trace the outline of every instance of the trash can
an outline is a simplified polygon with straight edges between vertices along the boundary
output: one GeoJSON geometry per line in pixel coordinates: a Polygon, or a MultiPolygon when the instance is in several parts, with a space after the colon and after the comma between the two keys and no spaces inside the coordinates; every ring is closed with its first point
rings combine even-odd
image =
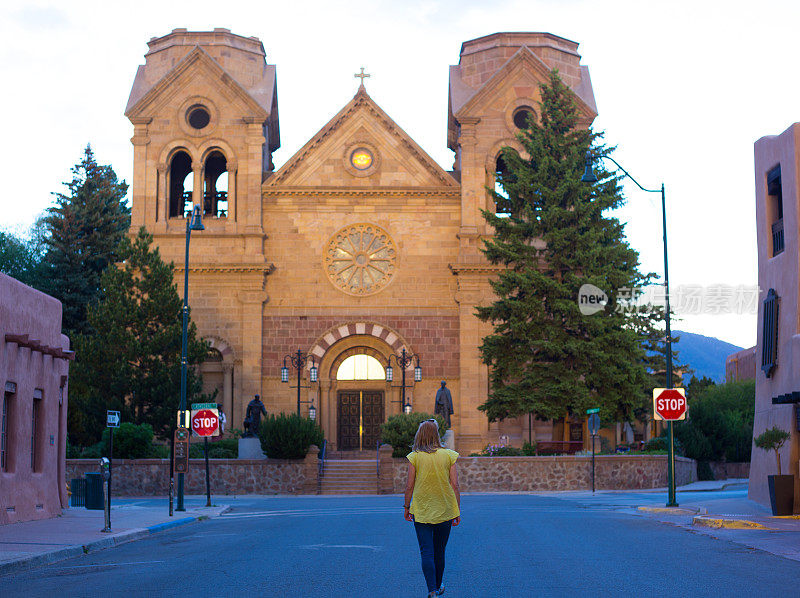
{"type": "Polygon", "coordinates": [[[85,501],[85,508],[88,510],[104,510],[104,501],[103,482],[101,473],[97,472],[85,473],[86,482],[85,501]]]}

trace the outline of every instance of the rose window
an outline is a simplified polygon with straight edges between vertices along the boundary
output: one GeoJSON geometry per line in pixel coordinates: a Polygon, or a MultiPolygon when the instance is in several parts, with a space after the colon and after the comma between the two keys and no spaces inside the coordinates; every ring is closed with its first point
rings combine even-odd
{"type": "Polygon", "coordinates": [[[363,296],[378,292],[389,283],[394,273],[397,250],[394,242],[386,231],[377,226],[369,224],[355,224],[340,230],[330,239],[325,252],[324,265],[328,277],[336,287],[350,294],[363,296]]]}

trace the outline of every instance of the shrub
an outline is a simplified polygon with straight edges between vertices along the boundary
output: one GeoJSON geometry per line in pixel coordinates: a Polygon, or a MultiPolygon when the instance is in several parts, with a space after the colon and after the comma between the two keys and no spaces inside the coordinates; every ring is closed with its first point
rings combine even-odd
{"type": "Polygon", "coordinates": [[[713,472],[708,461],[697,461],[697,475],[699,481],[711,481],[715,479],[713,472]]]}
{"type": "Polygon", "coordinates": [[[479,455],[482,456],[488,456],[492,457],[497,456],[521,456],[523,451],[514,447],[500,444],[497,445],[493,444],[488,444],[479,455]]]}
{"type": "MultiPolygon", "coordinates": [[[[128,422],[124,422],[114,431],[113,459],[133,459],[146,458],[151,455],[154,434],[152,425],[145,423],[139,425],[128,422]]],[[[108,456],[109,428],[106,428],[103,432],[101,444],[102,448],[102,456],[108,456]]]]}
{"type": "MultiPolygon", "coordinates": [[[[238,454],[238,440],[234,438],[226,438],[215,440],[209,439],[209,445],[208,452],[209,458],[237,458],[238,454]]],[[[203,439],[194,438],[189,451],[190,458],[195,459],[205,458],[203,439]]]]}
{"type": "Polygon", "coordinates": [[[706,387],[689,400],[687,421],[675,423],[675,435],[685,450],[685,455],[698,461],[710,461],[749,462],[753,427],[755,388],[753,380],[706,387]]]}
{"type": "Polygon", "coordinates": [[[527,456],[536,456],[536,442],[530,443],[526,441],[523,445],[522,450],[521,448],[522,455],[527,456]]]}
{"type": "Polygon", "coordinates": [[[305,457],[311,444],[321,447],[324,439],[324,432],[316,422],[293,413],[289,415],[283,414],[275,415],[270,413],[262,424],[259,433],[262,449],[268,458],[289,459],[301,459],[305,457]]]}
{"type": "Polygon", "coordinates": [[[416,432],[422,422],[429,419],[435,418],[438,422],[440,435],[443,435],[446,430],[446,426],[442,417],[438,415],[434,416],[426,413],[418,412],[413,412],[409,414],[399,414],[391,416],[387,420],[381,427],[381,434],[382,442],[389,444],[393,447],[392,457],[404,457],[410,452],[416,432]]]}

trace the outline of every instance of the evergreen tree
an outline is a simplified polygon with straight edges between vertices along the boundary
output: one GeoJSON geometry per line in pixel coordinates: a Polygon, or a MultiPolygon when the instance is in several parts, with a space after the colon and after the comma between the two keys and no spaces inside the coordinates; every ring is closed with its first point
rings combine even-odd
{"type": "Polygon", "coordinates": [[[507,147],[501,153],[507,168],[497,177],[504,193],[493,192],[499,215],[483,212],[496,234],[485,242],[484,253],[491,263],[505,266],[492,286],[497,298],[492,305],[477,308],[477,317],[493,324],[494,332],[483,339],[480,349],[483,361],[490,367],[490,391],[488,400],[480,407],[491,421],[533,412],[543,418],[560,418],[570,413],[585,417],[585,409],[598,406],[605,421],[631,420],[647,384],[641,340],[621,305],[619,289],[642,289],[652,278],[639,272],[638,254],[625,242],[623,224],[606,213],[623,203],[618,180],[595,162],[600,180],[593,185],[581,182],[587,149],[599,156],[611,151],[598,143],[600,135],[577,127],[577,114],[571,93],[555,71],[541,88],[540,119],[518,134],[526,157],[507,147]],[[588,283],[606,291],[610,300],[601,313],[581,315],[578,302],[579,288],[588,283]]]}
{"type": "Polygon", "coordinates": [[[28,285],[41,290],[45,287],[46,279],[44,273],[45,232],[43,218],[39,217],[26,235],[17,235],[8,231],[0,231],[0,271],[28,285]]]}
{"type": "Polygon", "coordinates": [[[119,181],[111,166],[97,164],[91,146],[86,146],[82,160],[72,168],[72,181],[65,183],[68,193],[55,193],[55,206],[49,209],[44,221],[47,228],[46,283],[44,290],[61,301],[63,305],[63,328],[68,336],[87,332],[86,319],[86,307],[99,299],[101,275],[107,266],[118,260],[117,249],[130,224],[130,212],[124,200],[129,186],[123,181],[119,181]]]}
{"type": "MultiPolygon", "coordinates": [[[[152,238],[142,226],[134,240],[124,238],[119,253],[123,261],[120,267],[112,265],[103,273],[101,281],[102,300],[88,309],[89,334],[79,335],[76,340],[76,360],[71,373],[70,439],[73,443],[84,446],[98,441],[105,423],[105,410],[112,409],[121,411],[123,421],[139,424],[148,422],[159,436],[167,437],[175,423],[180,397],[182,306],[174,280],[174,265],[164,263],[157,248],[151,248],[152,238]]],[[[208,344],[197,338],[196,325],[190,321],[188,351],[187,405],[201,397],[201,378],[192,368],[206,359],[208,344]]]]}

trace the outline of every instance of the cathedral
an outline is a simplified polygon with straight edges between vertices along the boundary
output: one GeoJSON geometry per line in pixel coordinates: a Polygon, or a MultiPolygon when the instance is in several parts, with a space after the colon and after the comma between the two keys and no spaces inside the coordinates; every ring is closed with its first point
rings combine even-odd
{"type": "Polygon", "coordinates": [[[434,398],[443,380],[452,394],[455,449],[468,454],[504,437],[516,447],[526,439],[587,441],[585,420],[540,421],[526,417],[490,424],[478,407],[488,397],[488,374],[477,349],[492,327],[476,319],[474,307],[494,300],[488,281],[497,273],[481,254],[482,240],[492,233],[480,211],[495,209],[489,189],[503,165],[499,157],[503,146],[521,148],[514,135],[538,109],[539,87],[554,68],[573,92],[583,126],[589,127],[597,113],[587,66],[581,66],[577,43],[548,33],[496,33],[462,43],[457,65],[450,66],[446,144],[456,155],[451,171],[436,163],[368,94],[362,82],[353,98],[278,170],[271,156],[281,146],[276,66],[268,63],[262,41],[220,29],[204,33],[177,29],[149,41],[144,65],[138,67],[125,113],[133,126],[132,232],[146,226],[165,260],[175,262],[177,281],[183,282],[187,216],[200,209],[205,230],[192,234],[189,259],[189,297],[192,319],[213,350],[201,368],[206,392],[215,392],[231,427],[241,428],[247,403],[258,393],[268,412],[313,414],[325,432],[329,450],[375,450],[385,418],[404,411],[434,412],[434,398]]]}

